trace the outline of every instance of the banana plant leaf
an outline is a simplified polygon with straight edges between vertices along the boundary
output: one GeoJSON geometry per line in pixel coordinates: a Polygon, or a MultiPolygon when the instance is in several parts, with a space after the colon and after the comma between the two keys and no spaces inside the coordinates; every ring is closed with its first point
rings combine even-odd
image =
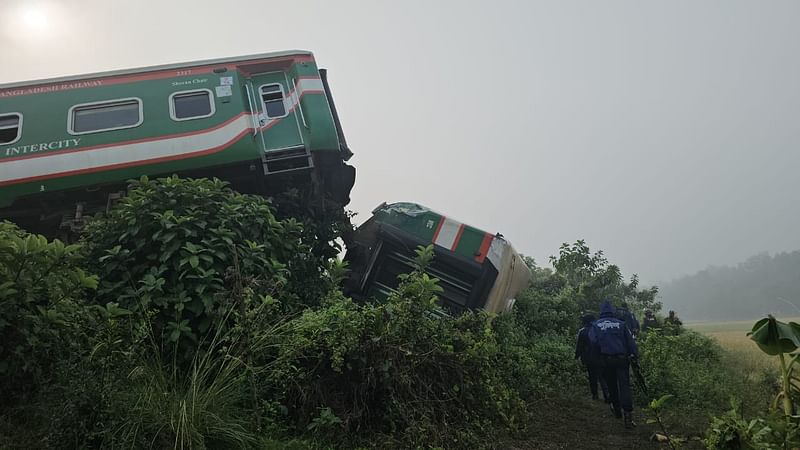
{"type": "Polygon", "coordinates": [[[800,347],[800,325],[794,322],[785,323],[778,321],[771,315],[767,318],[762,319],[755,323],[752,329],[748,334],[751,340],[755,341],[761,350],[770,355],[778,355],[782,353],[790,353],[800,347]]]}

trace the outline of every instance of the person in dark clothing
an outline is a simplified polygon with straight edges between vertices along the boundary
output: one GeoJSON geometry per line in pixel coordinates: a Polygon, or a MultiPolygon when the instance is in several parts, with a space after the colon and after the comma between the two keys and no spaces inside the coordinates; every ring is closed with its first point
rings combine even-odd
{"type": "Polygon", "coordinates": [[[618,418],[623,417],[626,429],[635,426],[632,419],[633,407],[630,380],[630,358],[638,358],[638,349],[630,331],[623,321],[616,318],[614,306],[608,301],[604,301],[601,306],[599,319],[595,321],[589,331],[589,337],[590,343],[599,354],[603,367],[603,374],[609,390],[613,414],[618,418]]]}
{"type": "Polygon", "coordinates": [[[668,317],[664,319],[665,328],[669,334],[675,335],[679,335],[682,331],[682,321],[676,316],[675,311],[671,310],[669,313],[668,317]]]}
{"type": "Polygon", "coordinates": [[[652,329],[659,328],[659,324],[652,310],[647,309],[644,313],[644,317],[642,325],[642,332],[652,329]]]}
{"type": "Polygon", "coordinates": [[[638,321],[634,315],[630,311],[626,302],[622,302],[618,308],[616,308],[616,316],[619,320],[623,321],[628,328],[631,332],[634,337],[638,336],[640,329],[640,325],[638,321]]]}
{"type": "Polygon", "coordinates": [[[599,356],[591,344],[588,337],[589,331],[595,318],[592,314],[586,314],[581,317],[582,327],[579,331],[577,339],[575,354],[575,359],[580,359],[588,374],[588,380],[592,399],[598,400],[598,382],[602,390],[603,398],[606,403],[610,403],[610,398],[606,382],[602,375],[602,368],[599,356]]]}
{"type": "Polygon", "coordinates": [[[675,311],[670,309],[668,317],[664,321],[673,325],[678,326],[682,326],[682,321],[677,317],[675,311]]]}

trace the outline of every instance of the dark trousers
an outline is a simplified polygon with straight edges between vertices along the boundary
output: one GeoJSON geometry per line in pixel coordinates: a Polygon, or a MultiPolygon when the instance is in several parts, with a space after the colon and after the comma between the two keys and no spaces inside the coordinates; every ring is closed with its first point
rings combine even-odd
{"type": "Polygon", "coordinates": [[[604,400],[609,400],[609,392],[607,384],[602,372],[602,366],[598,364],[587,364],[586,366],[588,374],[588,379],[591,393],[593,398],[598,398],[598,389],[597,385],[599,384],[601,388],[604,400]]]}
{"type": "Polygon", "coordinates": [[[611,403],[616,411],[632,412],[633,408],[630,380],[629,360],[626,356],[604,356],[603,377],[607,384],[610,396],[611,403]]]}

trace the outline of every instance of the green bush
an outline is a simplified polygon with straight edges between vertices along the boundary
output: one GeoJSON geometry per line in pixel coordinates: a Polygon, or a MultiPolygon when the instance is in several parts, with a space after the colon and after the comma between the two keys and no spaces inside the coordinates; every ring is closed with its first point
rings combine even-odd
{"type": "Polygon", "coordinates": [[[80,346],[86,342],[80,326],[85,319],[80,300],[84,292],[96,288],[97,278],[89,275],[80,267],[83,259],[79,245],[67,245],[57,240],[50,242],[44,237],[25,233],[12,224],[3,221],[0,225],[0,316],[0,376],[3,380],[3,387],[0,391],[0,404],[7,404],[30,392],[37,386],[45,384],[54,363],[60,354],[87,351],[80,346]]]}
{"type": "Polygon", "coordinates": [[[297,308],[304,302],[318,302],[317,298],[304,297],[303,283],[325,285],[324,267],[307,268],[308,248],[301,240],[302,226],[294,220],[276,220],[270,202],[260,197],[239,194],[229,189],[219,180],[192,180],[174,177],[152,181],[145,178],[132,184],[129,194],[106,215],[92,221],[87,228],[84,238],[88,249],[90,266],[101,278],[97,301],[102,304],[113,300],[127,309],[153,313],[152,322],[155,336],[173,343],[181,342],[189,350],[222,320],[225,303],[244,294],[267,300],[280,293],[280,300],[286,308],[297,308]]]}
{"type": "Polygon", "coordinates": [[[528,335],[533,336],[541,334],[557,334],[572,335],[577,331],[578,319],[580,312],[578,305],[574,299],[574,292],[568,288],[552,294],[533,288],[529,288],[518,293],[514,309],[517,323],[528,335]]]}
{"type": "Polygon", "coordinates": [[[728,412],[718,417],[713,418],[703,441],[707,449],[712,450],[768,450],[793,449],[800,446],[800,420],[796,417],[787,418],[780,414],[774,413],[762,418],[747,420],[740,413],[738,409],[734,407],[728,412]]]}
{"type": "Polygon", "coordinates": [[[86,273],[82,267],[85,263],[81,247],[27,233],[8,223],[0,223],[0,375],[3,380],[3,388],[0,392],[0,447],[73,448],[85,447],[96,441],[107,415],[106,400],[116,379],[125,371],[129,354],[121,343],[129,341],[133,331],[126,322],[130,312],[112,303],[102,306],[88,304],[81,298],[97,286],[97,278],[86,273]]]}
{"type": "MultiPolygon", "coordinates": [[[[673,394],[676,403],[688,408],[705,411],[718,411],[725,407],[732,396],[739,394],[738,390],[741,386],[730,382],[732,369],[722,364],[723,350],[713,339],[692,331],[687,331],[677,336],[663,334],[656,332],[645,333],[639,345],[641,365],[649,390],[650,396],[656,398],[666,394],[673,394]]],[[[651,399],[640,398],[645,402],[651,399]]]]}
{"type": "Polygon", "coordinates": [[[583,384],[583,376],[579,365],[574,358],[574,336],[570,334],[540,331],[533,335],[520,324],[519,311],[495,317],[492,324],[497,337],[502,358],[498,362],[500,371],[505,374],[508,383],[512,384],[524,401],[536,401],[555,394],[564,393],[565,387],[583,384]]]}
{"type": "Polygon", "coordinates": [[[509,364],[500,362],[504,358],[488,314],[468,313],[456,318],[442,316],[434,294],[440,290],[435,280],[418,271],[404,279],[398,291],[381,304],[356,304],[338,294],[332,295],[321,309],[307,311],[301,316],[289,322],[274,346],[273,364],[266,376],[272,391],[270,397],[278,400],[286,416],[275,418],[287,422],[294,430],[340,441],[350,439],[350,444],[367,439],[373,445],[406,448],[418,446],[439,445],[449,448],[473,448],[486,442],[482,439],[502,426],[515,426],[523,405],[508,376],[498,369],[509,364]]]}

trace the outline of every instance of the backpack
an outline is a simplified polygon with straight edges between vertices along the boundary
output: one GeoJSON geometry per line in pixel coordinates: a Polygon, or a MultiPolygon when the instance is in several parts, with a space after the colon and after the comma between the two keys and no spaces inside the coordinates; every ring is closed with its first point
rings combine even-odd
{"type": "Polygon", "coordinates": [[[599,353],[605,355],[620,355],[628,353],[625,329],[627,328],[622,320],[611,317],[598,319],[593,324],[589,334],[590,341],[599,353]]]}

